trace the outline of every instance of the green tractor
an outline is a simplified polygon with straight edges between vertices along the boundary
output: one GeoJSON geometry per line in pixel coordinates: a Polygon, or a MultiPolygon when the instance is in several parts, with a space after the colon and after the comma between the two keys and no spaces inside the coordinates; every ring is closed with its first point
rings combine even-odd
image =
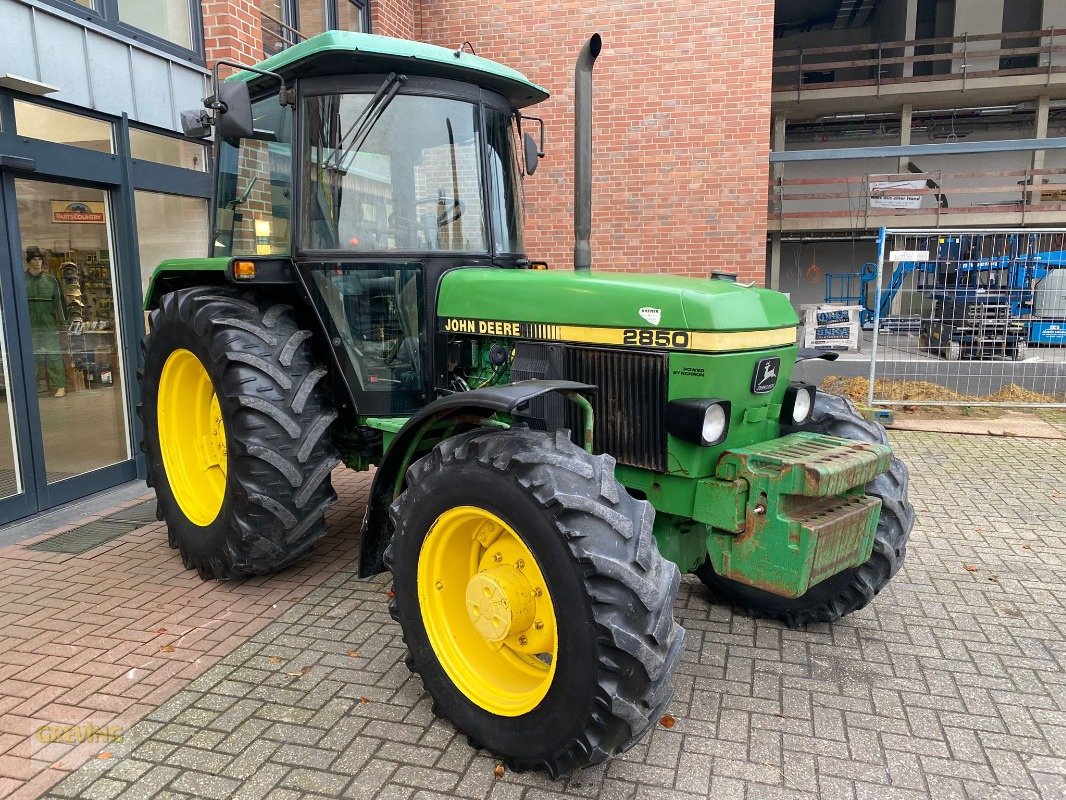
{"type": "Polygon", "coordinates": [[[324,531],[334,468],[375,469],[361,541],[360,575],[392,572],[391,610],[437,714],[515,769],[543,769],[554,777],[628,749],[662,717],[685,636],[672,611],[681,572],[693,572],[726,604],[794,626],[835,619],[866,606],[897,572],[913,522],[905,466],[892,457],[883,429],[863,419],[847,401],[792,378],[798,360],[821,356],[796,349],[796,315],[786,297],[718,274],[703,280],[660,275],[593,272],[591,266],[591,71],[602,44],[597,34],[583,47],[576,67],[575,270],[551,270],[527,257],[523,242],[522,187],[543,154],[543,125],[521,110],[546,99],[547,92],[513,70],[465,51],[370,35],[327,31],[219,82],[202,110],[182,115],[189,135],[215,133],[217,182],[211,258],[167,261],[156,269],[145,302],[150,315],[141,376],[144,453],[171,544],[206,580],[258,575],[285,568],[307,555],[324,531]]]}

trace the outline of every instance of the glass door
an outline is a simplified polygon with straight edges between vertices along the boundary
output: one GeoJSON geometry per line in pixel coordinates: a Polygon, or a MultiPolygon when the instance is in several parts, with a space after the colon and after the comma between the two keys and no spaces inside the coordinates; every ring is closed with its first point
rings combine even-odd
{"type": "Polygon", "coordinates": [[[135,477],[125,357],[134,344],[123,340],[122,289],[113,259],[115,235],[111,190],[0,172],[0,335],[0,525],[110,487],[135,477]]]}
{"type": "MultiPolygon", "coordinates": [[[[6,225],[0,225],[0,267],[3,271],[0,280],[0,471],[0,523],[36,511],[36,501],[32,491],[33,475],[28,453],[20,446],[25,440],[25,416],[18,383],[18,336],[17,315],[8,311],[12,306],[13,284],[9,276],[14,275],[11,252],[12,245],[8,238],[6,225]]],[[[4,193],[0,180],[0,216],[2,216],[4,193]]]]}
{"type": "Polygon", "coordinates": [[[18,465],[18,451],[16,443],[15,419],[9,396],[9,388],[11,384],[6,339],[2,332],[4,327],[3,301],[0,297],[0,380],[2,384],[0,388],[0,501],[23,493],[23,484],[21,472],[18,465]]]}
{"type": "Polygon", "coordinates": [[[101,189],[22,178],[13,180],[22,264],[14,270],[15,279],[23,282],[24,291],[19,291],[20,333],[33,361],[22,368],[27,381],[26,392],[40,434],[36,473],[48,486],[130,460],[131,454],[118,308],[118,295],[112,252],[112,219],[108,192],[101,189]]]}

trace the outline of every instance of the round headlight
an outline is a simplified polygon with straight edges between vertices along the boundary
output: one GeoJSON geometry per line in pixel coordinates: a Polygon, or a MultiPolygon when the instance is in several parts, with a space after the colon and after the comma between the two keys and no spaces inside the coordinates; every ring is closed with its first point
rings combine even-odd
{"type": "Polygon", "coordinates": [[[706,445],[717,443],[723,438],[728,418],[725,410],[721,405],[715,404],[708,406],[705,412],[701,433],[702,443],[706,445]]]}
{"type": "Polygon", "coordinates": [[[811,413],[813,405],[813,390],[809,388],[803,388],[796,392],[792,413],[793,423],[799,424],[807,420],[811,413]]]}

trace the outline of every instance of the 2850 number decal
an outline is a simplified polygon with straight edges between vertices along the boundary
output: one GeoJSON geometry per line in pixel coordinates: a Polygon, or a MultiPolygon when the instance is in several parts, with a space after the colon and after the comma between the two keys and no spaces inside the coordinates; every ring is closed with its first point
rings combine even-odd
{"type": "Polygon", "coordinates": [[[633,329],[623,329],[623,345],[684,349],[690,347],[690,335],[689,331],[677,330],[673,331],[665,330],[633,329]]]}

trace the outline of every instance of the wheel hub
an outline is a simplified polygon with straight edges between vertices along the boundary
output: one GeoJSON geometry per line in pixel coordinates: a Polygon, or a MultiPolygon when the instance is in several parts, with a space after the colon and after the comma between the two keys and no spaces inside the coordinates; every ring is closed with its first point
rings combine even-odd
{"type": "Polygon", "coordinates": [[[219,399],[211,379],[199,358],[188,349],[176,349],[168,357],[161,371],[158,388],[156,421],[161,454],[170,489],[182,512],[195,525],[208,526],[216,519],[221,509],[226,489],[226,476],[228,463],[225,425],[219,399]]]}
{"type": "Polygon", "coordinates": [[[420,551],[417,570],[418,601],[427,638],[445,674],[468,699],[489,713],[514,717],[530,712],[545,698],[553,682],[560,644],[555,611],[545,578],[529,545],[516,529],[489,510],[470,505],[453,507],[443,512],[427,532],[420,551]]]}
{"type": "Polygon", "coordinates": [[[513,635],[528,629],[534,622],[536,605],[532,587],[519,569],[512,565],[503,565],[472,576],[466,588],[466,606],[468,615],[477,632],[489,642],[498,643],[513,635]]]}

